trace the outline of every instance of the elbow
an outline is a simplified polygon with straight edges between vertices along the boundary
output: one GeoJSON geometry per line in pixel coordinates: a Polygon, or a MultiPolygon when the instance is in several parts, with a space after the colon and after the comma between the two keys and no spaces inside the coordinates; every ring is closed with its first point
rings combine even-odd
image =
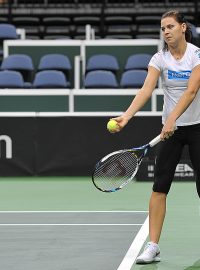
{"type": "Polygon", "coordinates": [[[142,87],[140,90],[140,94],[141,92],[144,98],[145,96],[145,99],[149,99],[151,97],[152,93],[152,91],[148,91],[144,88],[142,87]]]}
{"type": "Polygon", "coordinates": [[[192,101],[195,97],[197,94],[199,89],[191,89],[187,91],[187,93],[188,99],[192,101]]]}
{"type": "Polygon", "coordinates": [[[191,100],[195,100],[194,99],[196,96],[198,91],[192,91],[190,94],[191,100]]]}

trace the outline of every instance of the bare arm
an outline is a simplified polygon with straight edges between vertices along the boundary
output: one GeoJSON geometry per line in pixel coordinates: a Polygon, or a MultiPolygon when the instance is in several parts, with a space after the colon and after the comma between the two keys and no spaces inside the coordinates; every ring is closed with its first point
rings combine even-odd
{"type": "Polygon", "coordinates": [[[182,115],[192,102],[194,99],[200,87],[200,65],[199,65],[195,67],[192,72],[190,78],[188,82],[188,86],[186,90],[184,92],[177,104],[169,115],[163,128],[161,133],[161,137],[162,139],[167,138],[171,135],[172,135],[174,131],[175,125],[176,120],[182,115]]]}
{"type": "Polygon", "coordinates": [[[156,68],[150,66],[148,70],[148,73],[144,83],[142,87],[138,92],[137,94],[128,108],[121,116],[114,118],[118,123],[119,129],[115,130],[118,131],[120,131],[136,113],[142,108],[149,99],[151,96],[156,86],[160,73],[156,68]]]}

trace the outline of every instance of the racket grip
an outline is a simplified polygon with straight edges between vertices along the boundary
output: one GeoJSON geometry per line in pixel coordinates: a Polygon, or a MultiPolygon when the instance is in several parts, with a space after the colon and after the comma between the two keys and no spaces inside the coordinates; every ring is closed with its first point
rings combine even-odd
{"type": "Polygon", "coordinates": [[[152,147],[159,143],[161,141],[160,134],[159,135],[149,142],[150,147],[152,147]]]}

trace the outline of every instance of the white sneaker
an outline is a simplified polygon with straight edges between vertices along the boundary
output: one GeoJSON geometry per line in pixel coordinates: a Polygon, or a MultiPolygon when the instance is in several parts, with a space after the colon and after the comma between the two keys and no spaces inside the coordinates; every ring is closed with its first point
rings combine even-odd
{"type": "Polygon", "coordinates": [[[159,247],[156,243],[148,242],[144,249],[143,253],[139,256],[138,256],[136,260],[136,264],[146,264],[154,262],[160,262],[160,251],[159,247]]]}

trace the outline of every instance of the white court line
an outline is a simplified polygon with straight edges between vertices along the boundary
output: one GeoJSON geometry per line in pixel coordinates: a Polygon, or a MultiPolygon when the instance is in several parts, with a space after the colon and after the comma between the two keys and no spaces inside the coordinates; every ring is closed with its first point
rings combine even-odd
{"type": "MultiPolygon", "coordinates": [[[[135,224],[130,223],[126,224],[108,224],[104,223],[100,224],[88,224],[84,223],[80,224],[76,223],[77,224],[67,223],[60,224],[48,223],[38,223],[31,223],[9,223],[5,224],[1,223],[0,226],[141,226],[144,224],[139,224],[133,223],[135,224]]],[[[34,211],[0,211],[0,214],[6,214],[25,213],[146,213],[149,211],[100,211],[102,210],[98,211],[38,211],[32,210],[34,211]]]]}
{"type": "Polygon", "coordinates": [[[76,224],[69,223],[57,224],[49,223],[51,224],[34,223],[36,224],[32,223],[33,224],[26,223],[28,224],[23,223],[19,224],[21,223],[11,223],[7,224],[0,224],[0,226],[141,226],[144,224],[94,224],[96,223],[92,224],[87,224],[85,223],[81,224],[75,223],[76,224]]]}
{"type": "Polygon", "coordinates": [[[119,211],[115,210],[117,211],[101,211],[103,210],[95,211],[90,211],[86,210],[80,211],[71,211],[73,210],[67,211],[56,211],[46,210],[48,211],[43,210],[39,211],[41,210],[32,210],[28,211],[28,210],[23,211],[19,210],[14,211],[14,210],[5,211],[1,210],[0,213],[148,213],[148,211],[137,211],[131,210],[119,211]]]}
{"type": "Polygon", "coordinates": [[[135,238],[121,263],[119,266],[117,270],[130,270],[136,259],[142,247],[148,236],[149,228],[149,216],[148,216],[145,221],[135,238]]]}

